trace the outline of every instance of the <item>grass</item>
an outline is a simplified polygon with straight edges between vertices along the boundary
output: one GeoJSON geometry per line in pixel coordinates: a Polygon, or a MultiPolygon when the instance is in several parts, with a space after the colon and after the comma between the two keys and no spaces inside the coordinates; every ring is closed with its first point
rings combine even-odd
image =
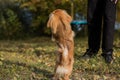
{"type": "MultiPolygon", "coordinates": [[[[42,37],[41,38],[37,38],[25,40],[19,40],[15,41],[13,39],[12,41],[6,40],[0,41],[0,80],[50,80],[50,79],[53,75],[54,68],[55,62],[55,56],[54,52],[56,49],[56,44],[51,41],[50,38],[42,37]]],[[[101,51],[99,51],[99,53],[96,57],[89,59],[86,60],[81,58],[87,47],[87,39],[85,38],[76,38],[75,41],[75,56],[74,54],[75,59],[73,72],[71,76],[71,79],[74,80],[120,80],[120,39],[118,38],[115,39],[114,46],[114,63],[110,64],[107,64],[103,61],[105,60],[100,56],[101,51]]]]}

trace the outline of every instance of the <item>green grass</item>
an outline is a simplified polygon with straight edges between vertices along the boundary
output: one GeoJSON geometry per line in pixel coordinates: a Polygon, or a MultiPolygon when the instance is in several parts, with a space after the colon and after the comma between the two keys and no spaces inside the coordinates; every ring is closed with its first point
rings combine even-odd
{"type": "MultiPolygon", "coordinates": [[[[26,40],[22,40],[12,41],[6,40],[0,41],[0,80],[50,80],[50,79],[53,75],[54,68],[55,62],[55,56],[54,52],[57,48],[56,49],[56,44],[52,42],[50,38],[42,37],[40,38],[30,39],[26,40]]],[[[74,80],[120,80],[120,41],[119,39],[115,39],[114,46],[114,63],[110,64],[106,64],[104,61],[104,59],[100,56],[101,50],[100,50],[98,55],[96,57],[89,59],[86,60],[81,58],[81,57],[84,53],[86,51],[87,45],[87,39],[85,38],[76,38],[75,41],[75,56],[74,54],[75,59],[73,72],[71,76],[71,79],[74,80]]]]}

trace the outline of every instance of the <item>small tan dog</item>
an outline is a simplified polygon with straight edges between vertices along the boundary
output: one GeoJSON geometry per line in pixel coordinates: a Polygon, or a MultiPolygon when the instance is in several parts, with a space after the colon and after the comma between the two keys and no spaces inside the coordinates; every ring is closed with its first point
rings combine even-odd
{"type": "Polygon", "coordinates": [[[49,19],[47,25],[47,27],[51,29],[52,33],[52,38],[54,38],[54,40],[56,43],[58,47],[58,50],[56,52],[57,56],[56,61],[55,72],[53,80],[61,80],[59,79],[65,80],[69,80],[69,78],[72,72],[74,60],[74,38],[73,40],[74,36],[74,33],[71,28],[71,25],[70,24],[72,20],[71,15],[70,17],[66,11],[61,9],[56,9],[58,10],[55,10],[50,14],[49,19]]]}

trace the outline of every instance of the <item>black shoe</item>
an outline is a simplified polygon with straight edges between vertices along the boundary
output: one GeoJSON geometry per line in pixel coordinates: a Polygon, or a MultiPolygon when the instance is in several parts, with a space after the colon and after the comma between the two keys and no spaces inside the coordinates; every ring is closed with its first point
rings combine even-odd
{"type": "Polygon", "coordinates": [[[86,58],[90,58],[96,56],[96,54],[99,52],[96,50],[87,49],[83,56],[81,57],[86,58]]]}
{"type": "Polygon", "coordinates": [[[113,51],[108,51],[110,52],[104,52],[101,54],[103,58],[104,58],[106,63],[110,63],[109,64],[113,62],[113,51]]]}

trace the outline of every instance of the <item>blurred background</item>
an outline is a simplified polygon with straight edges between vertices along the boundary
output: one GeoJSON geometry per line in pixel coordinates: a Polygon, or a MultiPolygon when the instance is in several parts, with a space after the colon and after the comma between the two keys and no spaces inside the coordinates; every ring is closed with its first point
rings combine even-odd
{"type": "Polygon", "coordinates": [[[101,56],[102,50],[100,50],[98,56],[91,59],[85,60],[80,57],[83,55],[87,48],[88,43],[87,42],[87,37],[88,39],[87,32],[86,18],[87,8],[87,0],[0,0],[0,80],[49,80],[52,78],[54,70],[55,62],[55,54],[54,54],[57,48],[54,42],[51,41],[51,34],[50,29],[47,28],[47,23],[49,16],[50,13],[54,10],[59,8],[61,9],[65,9],[73,18],[73,25],[71,22],[72,28],[76,33],[75,42],[75,59],[73,72],[71,76],[71,80],[120,80],[120,1],[118,2],[117,7],[117,11],[116,18],[117,18],[115,26],[115,30],[114,51],[114,63],[111,65],[106,64],[101,56]],[[81,23],[81,25],[79,24],[77,23],[81,23]]]}
{"type": "MultiPolygon", "coordinates": [[[[51,30],[47,29],[46,24],[50,13],[54,10],[58,8],[63,9],[65,9],[73,18],[73,20],[86,20],[87,0],[0,0],[0,39],[21,39],[31,37],[49,36],[50,35],[50,31],[51,30]]],[[[117,5],[117,12],[116,16],[117,20],[116,21],[115,28],[117,35],[120,35],[120,0],[117,5]]],[[[87,31],[86,30],[87,28],[85,26],[81,28],[82,29],[77,28],[79,32],[76,32],[79,34],[83,36],[86,36],[87,31]]],[[[81,27],[80,25],[79,27],[81,27]]]]}

